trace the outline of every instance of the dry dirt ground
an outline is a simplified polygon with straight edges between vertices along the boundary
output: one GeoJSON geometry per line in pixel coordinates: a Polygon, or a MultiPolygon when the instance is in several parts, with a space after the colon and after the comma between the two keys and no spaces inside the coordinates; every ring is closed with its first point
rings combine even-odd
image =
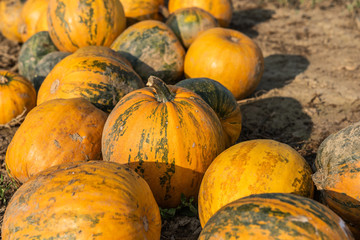
{"type": "MultiPolygon", "coordinates": [[[[292,6],[286,7],[280,7],[272,3],[260,4],[255,1],[233,0],[234,10],[233,20],[230,27],[245,33],[256,41],[261,48],[265,58],[265,70],[262,80],[255,93],[247,99],[240,101],[243,115],[243,129],[239,141],[260,138],[274,139],[290,145],[300,152],[311,165],[314,160],[318,146],[329,134],[360,120],[360,22],[356,15],[345,7],[344,2],[332,0],[322,1],[314,6],[310,4],[297,8],[292,6]]],[[[163,221],[162,239],[196,239],[201,229],[197,217],[177,216],[163,221]]],[[[19,45],[9,41],[0,36],[0,68],[16,70],[16,64],[19,45]]],[[[6,185],[9,189],[6,193],[7,201],[12,196],[14,189],[6,176],[3,162],[7,145],[18,127],[0,129],[0,152],[1,174],[5,175],[5,179],[0,181],[1,185],[6,185]]],[[[6,203],[0,203],[0,224],[6,203]]]]}

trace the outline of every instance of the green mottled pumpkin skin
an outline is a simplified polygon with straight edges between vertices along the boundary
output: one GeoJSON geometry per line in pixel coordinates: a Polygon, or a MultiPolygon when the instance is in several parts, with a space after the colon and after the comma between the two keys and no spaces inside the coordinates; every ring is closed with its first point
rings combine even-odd
{"type": "Polygon", "coordinates": [[[29,239],[53,240],[57,239],[80,240],[143,239],[156,240],[160,239],[161,223],[160,212],[149,186],[140,176],[130,169],[120,164],[100,161],[91,161],[87,162],[65,163],[47,169],[32,178],[22,185],[14,194],[6,210],[2,226],[2,240],[19,239],[29,239]]]}
{"type": "Polygon", "coordinates": [[[46,54],[36,65],[35,68],[35,74],[31,81],[32,82],[34,86],[37,93],[42,83],[46,77],[58,62],[59,62],[63,59],[71,54],[72,53],[66,52],[57,51],[46,54]]]}
{"type": "Polygon", "coordinates": [[[31,81],[34,77],[36,73],[36,64],[46,55],[51,52],[58,51],[57,47],[54,44],[51,39],[48,31],[42,31],[35,34],[28,39],[22,46],[19,55],[18,63],[19,69],[19,73],[26,78],[31,81]]]}
{"type": "Polygon", "coordinates": [[[216,19],[208,12],[200,8],[194,7],[189,8],[185,8],[179,9],[172,13],[167,20],[166,23],[173,31],[185,48],[188,48],[198,35],[206,30],[214,27],[218,27],[219,25],[216,19]]]}
{"type": "Polygon", "coordinates": [[[183,75],[184,61],[185,51],[180,42],[170,28],[165,24],[156,20],[145,20],[128,27],[113,43],[111,47],[114,50],[120,53],[129,60],[134,69],[142,78],[145,83],[150,75],[156,76],[162,79],[168,84],[177,82],[183,75]]]}
{"type": "Polygon", "coordinates": [[[263,194],[252,195],[234,201],[226,205],[214,214],[205,225],[199,237],[199,240],[214,240],[253,239],[277,239],[281,240],[296,239],[314,239],[342,240],[353,239],[352,235],[344,221],[327,207],[311,199],[297,195],[281,193],[269,193],[263,194]]]}
{"type": "Polygon", "coordinates": [[[228,136],[228,146],[232,145],[236,142],[240,135],[242,126],[242,117],[240,109],[235,98],[231,92],[225,87],[220,83],[214,80],[207,78],[191,78],[180,81],[175,85],[186,88],[192,91],[201,96],[201,97],[217,114],[222,124],[223,128],[225,132],[228,136]]]}

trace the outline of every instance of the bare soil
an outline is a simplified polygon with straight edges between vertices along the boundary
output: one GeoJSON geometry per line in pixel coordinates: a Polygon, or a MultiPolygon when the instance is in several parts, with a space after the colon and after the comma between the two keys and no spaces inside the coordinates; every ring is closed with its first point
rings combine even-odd
{"type": "MultiPolygon", "coordinates": [[[[260,84],[254,94],[246,99],[239,102],[243,115],[243,129],[239,141],[261,138],[273,139],[288,144],[296,149],[312,166],[319,144],[330,134],[360,120],[360,19],[355,13],[348,10],[343,1],[333,0],[322,1],[314,6],[306,5],[298,8],[292,6],[280,7],[273,3],[260,4],[255,1],[233,0],[234,8],[234,13],[230,28],[236,29],[248,35],[256,41],[262,50],[265,58],[265,71],[260,84]]],[[[197,239],[201,229],[198,217],[176,216],[163,221],[162,239],[197,239]]],[[[16,63],[20,45],[7,40],[0,36],[0,69],[6,69],[17,70],[16,63]]],[[[17,127],[0,129],[0,172],[5,178],[0,184],[10,184],[4,165],[5,151],[17,127]]],[[[5,196],[8,202],[15,189],[11,184],[5,196]]],[[[6,203],[0,203],[0,219],[2,219],[6,203]]]]}

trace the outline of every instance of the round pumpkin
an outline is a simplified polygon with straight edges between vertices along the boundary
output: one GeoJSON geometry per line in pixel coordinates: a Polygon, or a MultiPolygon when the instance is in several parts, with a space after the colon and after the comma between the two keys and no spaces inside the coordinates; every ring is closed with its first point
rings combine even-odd
{"type": "Polygon", "coordinates": [[[166,23],[172,30],[181,42],[185,48],[188,48],[198,35],[208,29],[213,28],[219,26],[217,20],[208,12],[200,8],[194,7],[189,8],[185,8],[179,9],[172,13],[167,20],[166,23]]]}
{"type": "Polygon", "coordinates": [[[360,122],[357,122],[346,127],[337,132],[330,135],[320,144],[315,161],[316,172],[314,173],[313,178],[315,184],[318,190],[320,190],[323,202],[344,219],[352,225],[354,229],[360,229],[360,139],[360,122]]]}
{"type": "Polygon", "coordinates": [[[18,42],[22,42],[21,36],[19,30],[19,26],[21,21],[20,18],[21,12],[23,7],[26,0],[1,0],[0,3],[0,30],[1,32],[7,39],[18,42]]]}
{"type": "Polygon", "coordinates": [[[30,82],[25,78],[18,74],[5,70],[0,70],[0,124],[5,124],[9,122],[14,118],[21,114],[25,111],[25,114],[31,110],[36,104],[36,92],[34,88],[30,82]]]}
{"type": "Polygon", "coordinates": [[[118,0],[95,0],[91,1],[73,0],[49,0],[48,17],[48,25],[51,38],[60,51],[74,52],[81,47],[92,45],[101,46],[110,46],[114,39],[126,28],[126,20],[121,2],[118,0]]]}
{"type": "Polygon", "coordinates": [[[343,220],[327,207],[311,199],[291,194],[277,193],[269,193],[248,196],[234,201],[224,206],[211,217],[204,227],[199,237],[199,240],[208,240],[263,239],[305,239],[320,240],[327,239],[350,240],[354,239],[351,233],[343,220]]]}
{"type": "Polygon", "coordinates": [[[227,137],[227,145],[228,147],[234,144],[238,139],[240,135],[242,126],[242,117],[239,105],[238,105],[236,100],[230,91],[217,81],[207,78],[191,78],[180,81],[175,85],[177,86],[184,87],[191,90],[202,97],[203,100],[215,111],[219,118],[222,124],[222,126],[227,137]]]}
{"type": "Polygon", "coordinates": [[[81,239],[85,240],[92,239],[100,240],[125,239],[141,239],[156,240],[160,239],[161,225],[160,212],[149,186],[140,176],[130,169],[119,164],[100,161],[89,161],[91,162],[71,163],[63,164],[47,169],[28,181],[16,191],[6,209],[2,226],[2,240],[17,239],[81,239]]]}
{"type": "Polygon", "coordinates": [[[43,57],[38,62],[35,67],[34,76],[31,81],[32,82],[34,86],[37,93],[42,83],[48,74],[49,74],[56,64],[66,57],[70,55],[72,53],[67,52],[55,51],[47,54],[43,57]]]}
{"type": "Polygon", "coordinates": [[[185,8],[196,7],[203,9],[211,14],[217,19],[219,23],[222,27],[226,27],[230,24],[232,16],[233,9],[232,2],[231,0],[169,0],[168,6],[169,10],[169,13],[172,13],[179,9],[185,8]]]}
{"type": "Polygon", "coordinates": [[[47,9],[41,13],[37,22],[35,26],[35,31],[36,33],[42,31],[47,31],[49,30],[48,26],[47,17],[47,9]]]}
{"type": "MultiPolygon", "coordinates": [[[[41,19],[42,15],[47,11],[49,0],[27,0],[22,9],[22,11],[20,17],[19,31],[21,35],[22,41],[25,42],[32,36],[37,32],[37,25],[39,21],[43,21],[43,19],[41,19]]],[[[47,31],[49,29],[45,28],[47,29],[43,29],[43,31],[47,31]]]]}
{"type": "Polygon", "coordinates": [[[46,102],[35,107],[27,116],[16,132],[8,147],[5,158],[5,163],[10,175],[19,182],[24,183],[32,176],[49,167],[66,162],[71,162],[101,159],[101,135],[107,114],[98,109],[85,99],[79,98],[72,99],[57,99],[46,102]]]}
{"type": "Polygon", "coordinates": [[[52,99],[81,97],[87,99],[97,107],[105,111],[110,112],[119,100],[127,93],[136,89],[144,87],[144,83],[140,77],[126,62],[123,58],[109,48],[100,46],[87,46],[80,49],[58,62],[44,80],[39,90],[37,102],[39,104],[52,99]]]}
{"type": "Polygon", "coordinates": [[[49,32],[45,31],[42,31],[35,34],[28,39],[21,47],[19,54],[18,63],[19,73],[24,76],[29,80],[32,81],[36,73],[35,69],[38,62],[46,55],[51,52],[57,51],[58,50],[52,41],[50,37],[49,32]]]}
{"type": "Polygon", "coordinates": [[[287,145],[274,140],[260,139],[256,139],[239,143],[229,148],[216,157],[207,170],[201,183],[198,200],[199,204],[199,216],[202,227],[214,213],[222,207],[235,200],[253,194],[282,192],[280,193],[292,193],[311,198],[313,195],[314,186],[311,178],[311,168],[304,158],[294,149],[287,145]]]}
{"type": "Polygon", "coordinates": [[[128,25],[131,25],[139,21],[152,19],[157,20],[161,20],[162,18],[159,11],[159,7],[163,5],[164,4],[164,0],[121,0],[121,2],[123,6],[128,25]]]}
{"type": "Polygon", "coordinates": [[[110,114],[104,127],[102,142],[103,160],[126,164],[142,176],[149,184],[159,205],[163,207],[174,207],[179,206],[182,192],[186,197],[197,197],[201,180],[205,171],[212,161],[225,147],[225,137],[219,120],[216,114],[201,97],[189,90],[179,87],[166,85],[160,79],[151,76],[148,83],[149,88],[145,88],[134,91],[122,98],[110,114]]]}
{"type": "Polygon", "coordinates": [[[192,78],[205,77],[210,78],[219,82],[229,89],[238,100],[244,98],[253,92],[260,82],[264,69],[264,59],[261,50],[254,41],[237,30],[222,28],[210,28],[196,38],[189,48],[186,54],[184,64],[184,70],[186,78],[192,78]]]}
{"type": "Polygon", "coordinates": [[[131,63],[137,73],[146,81],[150,75],[154,75],[162,79],[167,83],[175,83],[183,76],[184,61],[185,51],[180,42],[170,28],[165,24],[156,20],[144,20],[133,25],[127,28],[123,33],[118,36],[111,46],[112,49],[123,54],[131,63]]]}

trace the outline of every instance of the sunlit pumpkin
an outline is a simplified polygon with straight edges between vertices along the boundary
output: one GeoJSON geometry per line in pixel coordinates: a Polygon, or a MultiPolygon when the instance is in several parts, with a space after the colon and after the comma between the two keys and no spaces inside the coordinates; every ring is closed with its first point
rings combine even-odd
{"type": "Polygon", "coordinates": [[[207,77],[215,80],[219,82],[229,89],[238,100],[244,98],[253,92],[260,82],[264,68],[264,61],[261,49],[257,45],[254,41],[237,30],[222,28],[212,28],[199,35],[191,45],[188,50],[185,57],[184,68],[185,75],[189,78],[207,77]]]}
{"type": "Polygon", "coordinates": [[[18,42],[22,42],[21,35],[19,31],[19,26],[21,21],[20,18],[21,12],[23,7],[26,0],[1,0],[0,3],[0,30],[3,36],[4,36],[8,39],[18,42]]]}
{"type": "Polygon", "coordinates": [[[207,170],[201,183],[198,200],[199,204],[199,216],[202,227],[214,213],[222,207],[235,200],[252,194],[269,193],[291,193],[311,198],[313,195],[314,186],[311,177],[312,172],[310,166],[302,156],[294,149],[287,145],[273,140],[261,139],[257,139],[239,143],[229,148],[216,157],[207,170]]]}
{"type": "Polygon", "coordinates": [[[92,1],[72,0],[49,0],[48,17],[48,25],[51,38],[60,51],[75,52],[78,48],[91,45],[102,46],[109,46],[114,40],[126,27],[126,20],[121,2],[118,0],[96,0],[92,1]]]}
{"type": "Polygon", "coordinates": [[[2,240],[17,239],[80,239],[87,240],[94,239],[98,240],[135,239],[160,240],[161,222],[159,208],[147,183],[137,174],[132,170],[120,164],[100,161],[92,161],[77,163],[68,163],[49,168],[27,182],[16,191],[7,207],[2,224],[2,240]]]}
{"type": "Polygon", "coordinates": [[[107,114],[97,108],[88,101],[81,98],[74,98],[72,99],[55,99],[44,103],[37,106],[30,111],[24,121],[17,130],[8,147],[5,158],[6,166],[10,175],[19,182],[23,183],[33,176],[49,167],[66,162],[71,162],[101,159],[101,135],[107,114]]]}
{"type": "Polygon", "coordinates": [[[169,0],[168,6],[170,14],[171,13],[172,13],[179,9],[185,8],[196,7],[203,9],[208,12],[212,14],[218,21],[222,27],[226,27],[230,24],[232,16],[233,9],[232,2],[231,0],[169,0]]]}
{"type": "Polygon", "coordinates": [[[315,161],[316,171],[312,177],[317,188],[321,193],[323,202],[327,205],[347,222],[352,225],[353,229],[358,229],[357,234],[360,237],[360,165],[360,122],[357,122],[346,127],[337,132],[330,135],[323,141],[319,147],[315,161]]]}
{"type": "Polygon", "coordinates": [[[167,20],[166,23],[173,31],[180,41],[181,41],[185,48],[188,48],[198,35],[206,30],[211,28],[218,27],[219,25],[216,19],[208,12],[200,8],[194,7],[189,8],[185,8],[179,9],[172,13],[167,20]]]}
{"type": "MultiPolygon", "coordinates": [[[[47,12],[48,4],[49,4],[49,0],[27,0],[27,2],[25,3],[21,13],[21,21],[19,26],[19,30],[23,42],[27,41],[29,38],[37,32],[37,25],[39,21],[44,21],[44,19],[40,19],[44,17],[44,15],[43,14],[47,12]]],[[[47,27],[46,29],[43,29],[43,31],[47,31],[47,27]]]]}
{"type": "Polygon", "coordinates": [[[162,18],[158,8],[164,4],[164,0],[121,0],[121,2],[123,6],[128,25],[130,25],[134,23],[139,21],[152,19],[157,20],[161,20],[162,18]]]}
{"type": "Polygon", "coordinates": [[[30,82],[27,79],[20,75],[6,70],[0,70],[0,124],[5,124],[9,122],[14,118],[21,114],[25,111],[25,114],[31,110],[36,104],[36,93],[34,88],[30,82]]]}
{"type": "Polygon", "coordinates": [[[131,92],[122,98],[110,114],[104,127],[102,142],[103,160],[127,164],[144,178],[150,186],[160,207],[174,207],[179,206],[182,192],[186,197],[197,197],[201,180],[206,169],[217,155],[225,149],[225,138],[220,121],[215,113],[211,108],[200,96],[185,88],[165,85],[162,81],[155,77],[149,77],[148,88],[144,88],[131,92]]]}
{"type": "Polygon", "coordinates": [[[352,235],[345,223],[342,219],[327,207],[314,200],[297,195],[280,193],[255,194],[253,195],[236,200],[224,206],[211,217],[204,227],[198,239],[201,240],[233,240],[238,239],[247,240],[260,239],[264,240],[277,239],[289,240],[302,239],[321,240],[325,239],[340,240],[353,240],[352,235]]]}
{"type": "Polygon", "coordinates": [[[66,57],[56,64],[44,80],[39,90],[38,94],[37,103],[39,104],[52,99],[81,97],[87,99],[96,106],[104,111],[110,112],[121,98],[128,93],[136,89],[144,87],[144,83],[138,74],[137,74],[123,57],[109,48],[101,46],[88,46],[79,49],[74,53],[66,57]]]}

